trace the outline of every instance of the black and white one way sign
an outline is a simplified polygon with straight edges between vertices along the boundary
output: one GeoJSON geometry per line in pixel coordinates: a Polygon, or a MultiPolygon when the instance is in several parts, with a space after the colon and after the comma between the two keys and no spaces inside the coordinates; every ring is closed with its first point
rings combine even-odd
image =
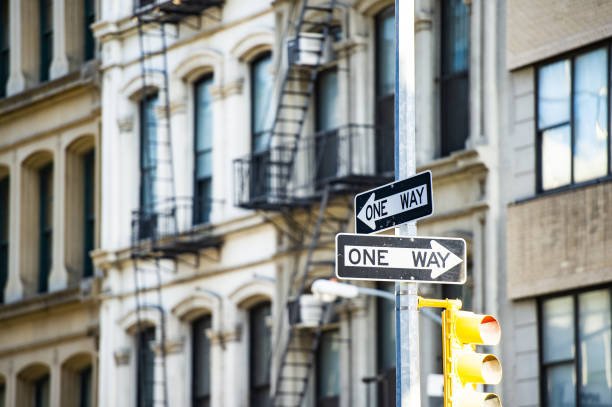
{"type": "Polygon", "coordinates": [[[463,239],[455,238],[419,237],[368,235],[341,233],[336,236],[336,273],[338,278],[345,279],[376,280],[399,280],[432,283],[461,284],[465,283],[466,277],[466,244],[463,239]]]}
{"type": "Polygon", "coordinates": [[[433,209],[431,171],[425,171],[410,178],[384,185],[375,189],[364,192],[355,196],[355,217],[356,233],[367,234],[385,230],[413,220],[432,215],[433,209]]]}

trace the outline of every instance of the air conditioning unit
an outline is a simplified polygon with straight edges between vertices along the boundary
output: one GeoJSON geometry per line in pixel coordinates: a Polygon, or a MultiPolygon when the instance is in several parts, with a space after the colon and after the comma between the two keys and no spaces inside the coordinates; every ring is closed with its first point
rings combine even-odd
{"type": "Polygon", "coordinates": [[[325,39],[322,33],[303,33],[298,36],[288,39],[287,43],[288,49],[288,65],[315,66],[328,62],[326,57],[325,46],[321,46],[325,39]],[[319,54],[323,49],[323,54],[320,60],[319,58],[319,54]]]}
{"type": "Polygon", "coordinates": [[[309,294],[303,294],[297,299],[289,302],[289,320],[291,325],[301,328],[314,328],[320,325],[323,316],[323,309],[324,303],[316,296],[309,294]]]}

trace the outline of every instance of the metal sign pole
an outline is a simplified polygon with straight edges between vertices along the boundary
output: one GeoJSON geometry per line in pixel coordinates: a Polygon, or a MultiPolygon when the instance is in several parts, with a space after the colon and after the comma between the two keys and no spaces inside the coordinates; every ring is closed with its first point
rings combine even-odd
{"type": "MultiPolygon", "coordinates": [[[[395,31],[396,65],[395,88],[395,179],[399,180],[412,176],[416,171],[415,136],[415,48],[414,25],[414,0],[395,0],[395,31]]],[[[395,283],[396,305],[396,407],[420,407],[419,337],[417,283],[395,283]]],[[[413,221],[396,228],[396,235],[413,236],[417,234],[416,222],[413,221]]]]}

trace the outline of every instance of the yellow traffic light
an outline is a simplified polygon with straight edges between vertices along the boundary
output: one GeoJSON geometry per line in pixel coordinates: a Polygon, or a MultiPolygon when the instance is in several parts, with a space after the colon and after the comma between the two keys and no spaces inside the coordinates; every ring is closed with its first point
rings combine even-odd
{"type": "Polygon", "coordinates": [[[495,393],[477,392],[477,384],[499,384],[502,377],[502,368],[497,356],[490,354],[483,354],[475,352],[475,345],[497,345],[501,338],[501,330],[498,322],[492,315],[482,315],[471,312],[461,311],[461,301],[455,300],[438,300],[419,298],[419,307],[427,306],[444,308],[442,316],[444,387],[444,407],[501,407],[501,400],[495,393]]]}

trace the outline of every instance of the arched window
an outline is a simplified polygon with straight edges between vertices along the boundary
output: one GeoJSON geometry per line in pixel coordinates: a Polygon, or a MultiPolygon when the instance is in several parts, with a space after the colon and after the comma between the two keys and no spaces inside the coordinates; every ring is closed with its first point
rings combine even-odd
{"type": "Polygon", "coordinates": [[[379,13],[376,17],[376,65],[375,69],[376,81],[376,118],[377,134],[375,147],[376,169],[379,174],[389,174],[394,172],[394,118],[395,70],[395,13],[394,6],[390,6],[379,13]]]}
{"type": "Polygon", "coordinates": [[[315,164],[316,172],[316,179],[319,183],[333,178],[337,175],[338,167],[339,139],[338,128],[340,124],[338,106],[338,72],[336,66],[320,72],[317,77],[316,83],[315,104],[316,108],[315,113],[315,155],[317,160],[315,164]]]}
{"type": "Polygon", "coordinates": [[[213,75],[208,75],[195,83],[195,169],[194,192],[194,224],[208,223],[210,219],[210,215],[212,196],[212,162],[213,140],[213,99],[210,91],[213,81],[213,75]]]}
{"type": "Polygon", "coordinates": [[[48,366],[37,363],[29,366],[21,371],[17,376],[16,405],[20,407],[50,407],[50,370],[48,366]]]}
{"type": "Polygon", "coordinates": [[[192,321],[193,358],[192,407],[209,407],[211,395],[211,354],[210,356],[211,347],[210,340],[207,335],[207,331],[212,327],[212,316],[209,314],[192,321]]]}
{"type": "Polygon", "coordinates": [[[39,170],[39,207],[40,211],[39,226],[39,279],[38,292],[43,293],[48,291],[48,280],[53,262],[53,196],[54,184],[53,179],[54,173],[53,163],[49,163],[39,170]]]}
{"type": "Polygon", "coordinates": [[[267,301],[258,304],[249,309],[249,373],[250,407],[267,407],[270,403],[269,396],[270,388],[271,330],[267,323],[268,316],[271,315],[271,303],[267,301]]]}
{"type": "Polygon", "coordinates": [[[270,70],[272,62],[272,57],[270,52],[266,52],[257,57],[251,64],[251,119],[252,141],[252,151],[255,153],[265,151],[269,148],[273,109],[271,98],[272,94],[273,80],[272,74],[270,70]]]}
{"type": "Polygon", "coordinates": [[[62,364],[61,373],[61,407],[93,407],[93,375],[92,358],[90,354],[81,353],[73,356],[62,364]]]}

